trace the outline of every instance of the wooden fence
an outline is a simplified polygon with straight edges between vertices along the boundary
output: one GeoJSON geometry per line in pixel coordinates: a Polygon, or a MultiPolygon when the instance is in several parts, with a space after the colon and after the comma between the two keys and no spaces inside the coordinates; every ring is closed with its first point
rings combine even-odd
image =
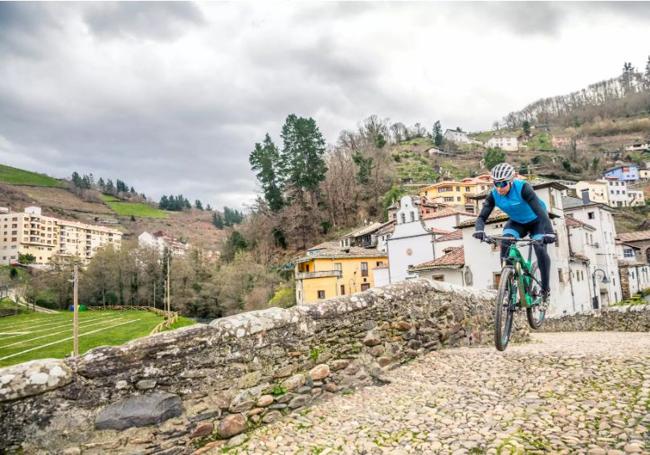
{"type": "Polygon", "coordinates": [[[148,306],[115,305],[108,305],[99,307],[89,306],[88,310],[92,311],[111,310],[119,310],[117,311],[132,310],[149,311],[163,317],[165,319],[155,326],[149,334],[152,335],[170,329],[173,324],[178,321],[179,315],[177,312],[169,312],[156,308],[148,306]]]}

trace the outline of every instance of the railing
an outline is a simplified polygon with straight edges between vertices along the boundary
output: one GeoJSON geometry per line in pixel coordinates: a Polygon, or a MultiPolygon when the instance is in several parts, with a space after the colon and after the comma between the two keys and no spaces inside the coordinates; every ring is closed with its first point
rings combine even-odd
{"type": "Polygon", "coordinates": [[[342,270],[329,270],[327,271],[305,272],[295,274],[297,279],[305,279],[316,278],[332,277],[342,278],[342,270]]]}

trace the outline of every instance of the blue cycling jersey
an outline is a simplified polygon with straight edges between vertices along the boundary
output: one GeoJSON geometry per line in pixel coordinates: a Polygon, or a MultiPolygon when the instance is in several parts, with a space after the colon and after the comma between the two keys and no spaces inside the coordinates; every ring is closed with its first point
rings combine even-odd
{"type": "MultiPolygon", "coordinates": [[[[495,205],[509,216],[513,220],[519,223],[526,224],[532,222],[538,218],[528,202],[522,198],[522,192],[525,182],[521,180],[514,180],[510,190],[507,195],[501,196],[497,191],[495,187],[492,191],[492,195],[495,205]]],[[[536,196],[544,210],[546,210],[546,204],[537,196],[536,196]]]]}

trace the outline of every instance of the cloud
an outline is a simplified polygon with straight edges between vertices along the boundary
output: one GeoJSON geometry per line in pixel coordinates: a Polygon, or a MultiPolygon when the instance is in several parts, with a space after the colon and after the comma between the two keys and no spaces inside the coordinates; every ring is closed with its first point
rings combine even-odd
{"type": "Polygon", "coordinates": [[[335,143],[341,129],[351,129],[372,113],[411,125],[417,121],[428,127],[440,118],[444,127],[489,128],[493,120],[538,98],[567,92],[616,74],[625,60],[645,59],[650,33],[644,22],[647,7],[608,4],[414,3],[321,2],[317,3],[145,3],[0,3],[0,150],[0,162],[64,177],[75,171],[121,180],[155,198],[172,192],[216,206],[241,206],[254,200],[258,187],[247,160],[251,149],[268,131],[279,144],[279,131],[288,113],[314,117],[329,142],[335,143]]]}
{"type": "Polygon", "coordinates": [[[163,40],[176,38],[184,33],[190,27],[205,24],[202,14],[196,5],[185,2],[103,2],[86,5],[86,11],[82,16],[92,32],[102,38],[154,39],[163,40]]]}

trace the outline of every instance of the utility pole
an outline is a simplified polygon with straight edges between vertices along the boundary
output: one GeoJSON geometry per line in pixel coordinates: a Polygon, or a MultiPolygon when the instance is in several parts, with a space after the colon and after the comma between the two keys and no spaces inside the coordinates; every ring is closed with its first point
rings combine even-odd
{"type": "Polygon", "coordinates": [[[156,283],[154,279],[153,286],[153,307],[155,310],[156,306],[156,283]]]}
{"type": "Polygon", "coordinates": [[[78,329],[79,322],[78,319],[78,314],[79,310],[78,305],[78,265],[74,265],[73,292],[73,354],[76,358],[79,354],[78,329]]]}
{"type": "Polygon", "coordinates": [[[171,295],[170,276],[170,258],[168,254],[167,261],[167,313],[171,312],[171,295]]]}

